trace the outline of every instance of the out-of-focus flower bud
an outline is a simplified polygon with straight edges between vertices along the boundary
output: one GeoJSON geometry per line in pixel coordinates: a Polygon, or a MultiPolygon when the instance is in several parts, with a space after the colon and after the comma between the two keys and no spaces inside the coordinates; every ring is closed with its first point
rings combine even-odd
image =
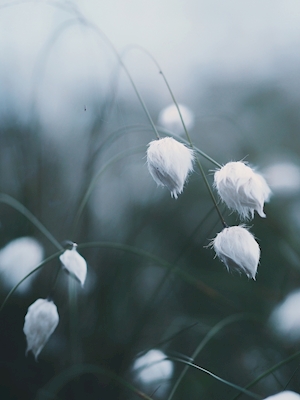
{"type": "Polygon", "coordinates": [[[86,278],[87,270],[87,264],[84,258],[77,252],[76,247],[77,249],[77,244],[73,243],[73,246],[71,250],[65,250],[65,252],[59,257],[61,262],[63,266],[67,271],[71,273],[78,279],[82,286],[83,286],[86,278]]]}
{"type": "Polygon", "coordinates": [[[238,212],[243,219],[249,219],[254,217],[254,211],[256,210],[261,217],[266,217],[266,216],[263,210],[264,202],[268,201],[271,194],[271,190],[263,177],[244,163],[239,161],[240,162],[229,162],[220,169],[215,172],[214,177],[214,184],[221,198],[229,208],[238,212]]]}
{"type": "Polygon", "coordinates": [[[233,227],[224,228],[221,232],[217,234],[216,238],[212,241],[212,245],[216,253],[216,254],[225,265],[228,271],[235,270],[239,272],[243,272],[250,278],[255,279],[260,256],[260,249],[258,244],[251,233],[247,229],[242,226],[231,226],[233,227]]]}
{"type": "Polygon", "coordinates": [[[285,391],[278,393],[274,395],[270,396],[263,400],[300,400],[300,395],[294,392],[290,391],[285,391]]]}
{"type": "MultiPolygon", "coordinates": [[[[42,262],[44,254],[43,248],[39,242],[33,238],[29,237],[20,237],[9,242],[5,247],[0,250],[0,268],[1,280],[3,283],[9,290],[13,287],[30,272],[42,262]]],[[[25,280],[18,288],[18,293],[24,294],[30,289],[34,276],[32,275],[25,280]]]]}
{"type": "MultiPolygon", "coordinates": [[[[177,108],[175,104],[171,104],[165,108],[161,111],[158,117],[158,124],[175,134],[180,134],[184,133],[184,128],[177,108]]],[[[188,130],[194,127],[194,121],[195,120],[193,112],[187,107],[181,104],[178,104],[180,111],[186,127],[188,130]]]]}
{"type": "Polygon", "coordinates": [[[171,196],[176,199],[183,190],[184,183],[189,173],[193,168],[193,151],[171,137],[166,137],[161,139],[150,142],[147,152],[147,162],[149,171],[155,181],[158,185],[165,186],[170,190],[171,196]]]}
{"type": "Polygon", "coordinates": [[[56,305],[52,301],[45,299],[38,299],[29,307],[27,313],[25,317],[25,321],[23,330],[26,336],[27,342],[27,346],[26,355],[30,350],[34,354],[36,361],[39,354],[45,345],[58,324],[59,318],[56,305]]]}
{"type": "Polygon", "coordinates": [[[269,321],[270,326],[272,331],[280,337],[285,343],[289,343],[296,344],[300,342],[300,317],[299,313],[300,303],[300,291],[299,289],[289,294],[282,302],[275,307],[271,314],[269,321]]]}
{"type": "Polygon", "coordinates": [[[135,380],[138,386],[151,392],[155,390],[156,398],[166,398],[166,394],[169,389],[170,385],[170,379],[172,378],[174,367],[173,362],[167,359],[165,354],[161,351],[156,349],[152,349],[135,360],[133,367],[134,380],[135,380]]]}

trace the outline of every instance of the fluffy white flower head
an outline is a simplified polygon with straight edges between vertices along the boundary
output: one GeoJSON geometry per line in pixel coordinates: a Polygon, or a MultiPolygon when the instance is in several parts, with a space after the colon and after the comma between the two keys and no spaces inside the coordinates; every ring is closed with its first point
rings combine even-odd
{"type": "Polygon", "coordinates": [[[263,210],[264,202],[268,201],[271,194],[271,190],[263,177],[244,163],[239,161],[237,162],[229,162],[220,169],[215,172],[214,177],[214,184],[221,198],[229,208],[238,212],[243,219],[249,219],[254,217],[254,211],[256,210],[261,217],[266,217],[266,216],[263,210]]]}
{"type": "Polygon", "coordinates": [[[290,391],[285,391],[278,393],[274,395],[270,396],[263,400],[300,400],[300,395],[294,392],[290,391]]]}
{"type": "Polygon", "coordinates": [[[183,190],[184,183],[189,173],[193,168],[193,151],[171,137],[166,137],[161,139],[150,142],[147,152],[147,163],[149,171],[155,181],[158,185],[165,186],[170,190],[171,196],[176,199],[183,190]]]}
{"type": "Polygon", "coordinates": [[[235,270],[239,272],[243,272],[250,278],[256,279],[255,278],[260,257],[260,249],[258,244],[251,233],[247,229],[242,226],[231,226],[233,227],[224,228],[216,237],[212,242],[212,245],[216,253],[216,254],[225,265],[228,271],[235,270]]]}
{"type": "Polygon", "coordinates": [[[25,321],[23,330],[26,336],[27,342],[27,346],[26,355],[30,350],[34,354],[36,361],[39,354],[45,345],[58,324],[59,320],[59,316],[57,310],[57,308],[53,302],[46,299],[38,299],[29,307],[27,313],[25,317],[25,321]]]}
{"type": "Polygon", "coordinates": [[[87,270],[87,264],[84,258],[77,252],[76,247],[77,249],[77,244],[73,242],[73,246],[71,250],[65,250],[65,252],[59,257],[61,262],[63,266],[67,271],[72,273],[78,279],[82,286],[83,286],[86,278],[87,270]]]}

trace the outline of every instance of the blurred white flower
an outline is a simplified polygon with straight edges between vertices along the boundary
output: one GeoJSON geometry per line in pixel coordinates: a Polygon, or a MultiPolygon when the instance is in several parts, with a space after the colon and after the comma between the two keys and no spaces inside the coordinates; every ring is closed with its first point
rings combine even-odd
{"type": "Polygon", "coordinates": [[[149,143],[147,153],[147,163],[149,171],[155,181],[158,185],[165,186],[170,190],[171,196],[176,199],[183,190],[184,183],[189,173],[193,168],[193,151],[171,137],[166,137],[161,139],[155,140],[149,143]]]}
{"type": "Polygon", "coordinates": [[[268,181],[272,191],[279,195],[286,196],[291,196],[299,193],[300,189],[300,168],[295,164],[291,162],[277,162],[270,165],[264,169],[264,175],[268,181]]]}
{"type": "MultiPolygon", "coordinates": [[[[43,249],[39,242],[30,237],[22,237],[9,242],[6,246],[0,250],[0,272],[2,281],[7,288],[10,289],[16,285],[17,283],[42,262],[44,255],[43,249]]],[[[24,293],[29,290],[31,285],[33,276],[31,276],[24,281],[18,288],[18,293],[24,293]]]]}
{"type": "Polygon", "coordinates": [[[300,400],[300,395],[294,392],[290,391],[285,391],[278,393],[274,395],[268,397],[263,400],[300,400]]]}
{"type": "Polygon", "coordinates": [[[36,361],[39,354],[45,345],[58,324],[59,320],[59,316],[55,305],[52,301],[45,299],[38,299],[29,307],[27,313],[25,317],[25,321],[23,330],[26,336],[27,343],[27,347],[26,354],[30,351],[34,354],[36,361]]]}
{"type": "Polygon", "coordinates": [[[243,219],[253,218],[255,209],[261,217],[267,217],[263,211],[264,202],[269,200],[271,194],[271,190],[263,177],[241,161],[238,162],[229,162],[220,169],[215,172],[214,177],[214,184],[221,198],[229,208],[238,212],[243,219]]]}
{"type": "Polygon", "coordinates": [[[294,343],[300,342],[300,311],[299,313],[300,305],[300,290],[296,290],[288,295],[280,304],[276,306],[271,315],[269,322],[273,329],[284,341],[294,343]]]}
{"type": "Polygon", "coordinates": [[[243,272],[250,278],[255,279],[260,256],[260,249],[258,244],[251,233],[247,229],[242,226],[231,226],[233,227],[224,228],[216,237],[211,244],[215,250],[216,254],[225,265],[228,271],[235,270],[239,272],[243,272]]]}
{"type": "Polygon", "coordinates": [[[169,387],[169,381],[173,374],[173,363],[169,360],[166,359],[166,355],[162,351],[154,349],[147,352],[147,353],[136,359],[133,365],[133,372],[135,375],[135,380],[141,385],[145,387],[149,390],[155,391],[158,387],[160,392],[156,392],[156,395],[163,396],[169,387]]]}
{"type": "Polygon", "coordinates": [[[69,272],[73,274],[78,279],[82,286],[83,286],[86,278],[87,270],[87,264],[84,258],[77,252],[76,247],[77,249],[77,244],[73,243],[73,246],[71,250],[65,250],[65,252],[59,257],[62,264],[65,269],[69,272]]]}
{"type": "MultiPolygon", "coordinates": [[[[183,125],[177,108],[175,104],[171,104],[165,108],[161,111],[158,117],[158,125],[160,125],[171,132],[176,134],[180,134],[184,133],[183,125]]],[[[188,130],[193,128],[194,124],[194,120],[195,120],[193,112],[187,107],[181,104],[178,104],[181,113],[186,127],[188,130]]]]}

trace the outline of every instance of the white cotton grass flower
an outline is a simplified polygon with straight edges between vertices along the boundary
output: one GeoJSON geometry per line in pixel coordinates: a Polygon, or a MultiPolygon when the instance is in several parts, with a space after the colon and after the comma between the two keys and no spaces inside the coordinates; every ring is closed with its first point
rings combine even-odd
{"type": "Polygon", "coordinates": [[[300,307],[300,290],[296,290],[289,294],[281,303],[276,306],[270,316],[269,323],[273,330],[283,341],[287,343],[296,344],[300,342],[300,315],[299,311],[300,307]]]}
{"type": "Polygon", "coordinates": [[[45,299],[38,299],[29,307],[27,313],[25,317],[25,321],[23,330],[26,336],[27,343],[27,347],[26,354],[30,351],[34,354],[36,361],[39,354],[49,339],[49,338],[57,326],[59,321],[59,317],[56,306],[51,300],[45,299]]]}
{"type": "Polygon", "coordinates": [[[249,219],[254,217],[254,211],[256,210],[261,217],[266,217],[266,216],[263,210],[264,202],[268,201],[271,195],[271,191],[265,179],[244,163],[240,161],[236,162],[229,162],[214,173],[214,184],[223,202],[231,209],[238,212],[242,219],[249,219]]]}
{"type": "Polygon", "coordinates": [[[87,272],[87,264],[85,260],[77,251],[77,244],[73,242],[71,250],[65,250],[65,252],[59,257],[63,267],[64,268],[78,279],[82,286],[83,287],[86,278],[87,272]]]}
{"type": "MultiPolygon", "coordinates": [[[[44,250],[40,243],[35,239],[31,237],[21,237],[11,241],[4,247],[0,251],[0,270],[1,280],[8,290],[12,289],[16,284],[41,263],[44,257],[44,250]]],[[[18,287],[17,292],[24,295],[30,288],[34,277],[30,276],[18,287]]]]}
{"type": "Polygon", "coordinates": [[[255,279],[260,257],[260,248],[253,235],[243,226],[231,226],[233,227],[224,228],[216,237],[211,244],[220,260],[224,263],[228,271],[233,271],[244,272],[247,276],[249,278],[255,279]]]}
{"type": "Polygon", "coordinates": [[[284,391],[279,393],[278,393],[274,395],[268,397],[263,400],[300,400],[300,395],[292,391],[284,391]]]}
{"type": "MultiPolygon", "coordinates": [[[[163,109],[159,114],[158,119],[158,124],[164,128],[174,133],[179,135],[184,133],[184,128],[177,108],[175,104],[171,104],[163,109]]],[[[193,128],[195,119],[194,114],[186,105],[178,104],[183,120],[187,129],[189,130],[193,128]]]]}
{"type": "Polygon", "coordinates": [[[174,368],[173,362],[167,359],[165,354],[161,351],[157,349],[152,349],[135,360],[134,364],[132,369],[135,376],[135,381],[141,386],[146,388],[150,391],[154,391],[158,388],[160,389],[156,392],[156,396],[163,397],[169,388],[169,381],[172,377],[174,368]]]}
{"type": "Polygon", "coordinates": [[[171,191],[171,196],[177,199],[178,195],[183,191],[184,184],[188,175],[193,169],[193,162],[194,158],[193,151],[171,137],[166,137],[161,139],[155,140],[149,143],[147,153],[147,163],[149,171],[156,183],[161,186],[165,186],[171,191]]]}

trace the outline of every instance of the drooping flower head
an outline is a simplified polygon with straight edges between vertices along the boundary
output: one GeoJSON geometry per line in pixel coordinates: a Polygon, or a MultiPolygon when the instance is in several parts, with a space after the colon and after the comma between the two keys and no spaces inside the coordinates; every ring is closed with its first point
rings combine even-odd
{"type": "Polygon", "coordinates": [[[239,161],[240,162],[229,162],[220,169],[215,172],[214,177],[214,184],[221,198],[229,208],[238,212],[243,219],[249,219],[254,217],[254,211],[256,210],[261,217],[266,217],[266,216],[263,210],[264,202],[268,201],[271,194],[271,190],[263,177],[244,163],[239,161]]]}
{"type": "Polygon", "coordinates": [[[300,395],[292,391],[284,391],[279,393],[278,393],[274,395],[270,396],[263,400],[300,400],[300,395]]]}
{"type": "Polygon", "coordinates": [[[87,270],[87,264],[85,260],[77,251],[77,245],[76,243],[72,243],[72,249],[70,250],[65,250],[65,252],[59,257],[62,264],[65,269],[69,272],[73,274],[78,279],[82,286],[83,286],[86,278],[87,270]]]}
{"type": "Polygon", "coordinates": [[[184,183],[189,173],[193,168],[193,151],[171,137],[167,137],[150,142],[147,152],[147,163],[149,171],[155,181],[158,185],[165,186],[170,190],[171,196],[176,199],[183,190],[184,183]]]}
{"type": "Polygon", "coordinates": [[[225,265],[228,271],[235,270],[239,272],[243,272],[250,278],[256,279],[255,278],[260,257],[260,249],[252,234],[243,226],[231,226],[233,227],[224,228],[221,232],[217,234],[216,238],[212,241],[212,245],[216,253],[216,254],[225,265]]]}
{"type": "Polygon", "coordinates": [[[26,336],[27,342],[27,346],[26,355],[30,350],[34,354],[36,361],[39,354],[45,345],[58,324],[59,320],[59,316],[55,305],[52,301],[45,299],[38,299],[29,307],[27,313],[25,317],[25,321],[23,330],[26,336]]]}

